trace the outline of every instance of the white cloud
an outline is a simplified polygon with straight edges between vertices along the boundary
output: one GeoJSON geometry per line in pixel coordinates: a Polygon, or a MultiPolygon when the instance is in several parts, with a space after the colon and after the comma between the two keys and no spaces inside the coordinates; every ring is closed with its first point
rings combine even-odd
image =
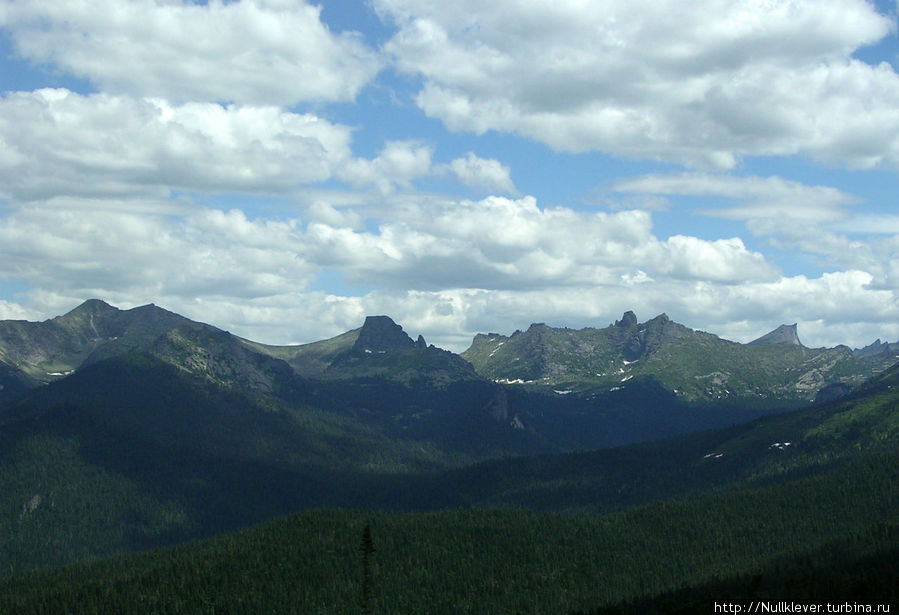
{"type": "Polygon", "coordinates": [[[711,241],[680,235],[674,235],[665,242],[665,257],[655,271],[677,278],[716,281],[724,282],[771,279],[776,272],[760,253],[748,251],[740,238],[723,239],[711,241]]]}
{"type": "Polygon", "coordinates": [[[862,214],[853,216],[852,219],[844,221],[839,224],[839,230],[845,233],[899,235],[899,215],[895,214],[880,214],[873,213],[869,214],[862,214]]]}
{"type": "Polygon", "coordinates": [[[196,297],[206,295],[251,298],[279,294],[303,287],[313,280],[318,270],[299,256],[302,238],[295,222],[248,220],[242,212],[197,209],[182,217],[61,206],[51,207],[35,204],[4,217],[0,230],[0,243],[3,255],[0,272],[3,276],[27,282],[31,288],[48,289],[65,296],[110,297],[142,297],[150,301],[155,297],[196,297]]]}
{"type": "Polygon", "coordinates": [[[511,179],[509,167],[494,159],[484,159],[477,156],[473,152],[468,152],[465,157],[455,159],[449,163],[449,170],[465,185],[501,193],[513,194],[517,192],[511,179]]]}
{"type": "Polygon", "coordinates": [[[744,221],[771,218],[782,221],[789,219],[800,221],[832,222],[844,220],[847,216],[845,207],[859,202],[858,197],[829,186],[812,186],[774,176],[765,178],[753,176],[747,177],[701,173],[683,173],[679,174],[658,174],[620,180],[614,184],[613,190],[617,192],[656,195],[678,195],[708,197],[718,197],[722,200],[718,207],[698,209],[700,214],[744,221]]]}
{"type": "Polygon", "coordinates": [[[772,2],[658,2],[622,0],[611,2],[461,2],[443,4],[414,0],[376,0],[375,7],[385,19],[394,20],[400,31],[385,45],[399,69],[425,79],[416,101],[427,115],[441,119],[450,129],[481,134],[489,130],[511,132],[541,141],[556,150],[574,152],[601,150],[628,157],[670,160],[700,166],[731,168],[741,155],[784,155],[801,153],[861,167],[899,163],[896,144],[899,140],[899,78],[889,65],[871,66],[850,57],[854,50],[882,39],[895,26],[862,0],[828,0],[811,4],[780,0],[772,2]]]}
{"type": "Polygon", "coordinates": [[[30,315],[29,311],[17,303],[4,300],[0,300],[0,320],[26,320],[30,315]]]}
{"type": "Polygon", "coordinates": [[[382,195],[390,194],[398,186],[411,190],[413,180],[430,174],[432,170],[433,147],[420,141],[409,140],[405,141],[388,141],[373,160],[361,159],[352,160],[341,170],[340,178],[355,186],[375,185],[382,195]]]}
{"type": "Polygon", "coordinates": [[[165,195],[170,188],[217,192],[231,191],[275,193],[288,191],[302,183],[326,180],[350,158],[351,131],[347,127],[327,122],[312,114],[295,114],[272,107],[224,106],[211,103],[188,103],[175,107],[161,100],[132,98],[102,94],[84,96],[62,89],[44,89],[28,93],[9,93],[0,100],[0,142],[7,153],[0,158],[0,193],[22,200],[41,199],[57,195],[165,195]]]}
{"type": "Polygon", "coordinates": [[[795,250],[819,257],[825,266],[865,271],[873,275],[877,284],[883,285],[891,277],[889,262],[893,253],[892,241],[888,238],[859,237],[860,234],[888,235],[895,234],[896,220],[890,215],[855,215],[855,208],[862,201],[853,195],[828,186],[811,186],[777,177],[741,177],[695,173],[651,175],[621,180],[611,190],[627,194],[674,195],[717,198],[717,202],[694,208],[692,212],[704,215],[742,221],[753,234],[767,237],[769,242],[777,248],[795,250]]]}
{"type": "Polygon", "coordinates": [[[4,0],[0,6],[0,26],[7,28],[18,53],[30,60],[55,65],[72,74],[90,80],[106,92],[136,96],[162,97],[176,102],[205,101],[288,105],[303,101],[351,101],[381,68],[381,60],[356,34],[333,34],[320,20],[321,8],[302,1],[245,0],[241,2],[212,2],[201,4],[176,0],[78,0],[59,3],[4,0]]]}
{"type": "Polygon", "coordinates": [[[335,271],[349,282],[379,288],[389,295],[404,292],[437,292],[466,289],[554,292],[564,288],[620,285],[623,278],[651,287],[656,279],[733,284],[775,279],[778,273],[758,254],[747,250],[739,239],[708,241],[678,235],[662,242],[651,234],[651,216],[645,212],[579,212],[564,208],[540,209],[534,198],[489,197],[480,201],[408,200],[396,213],[385,207],[374,231],[352,209],[339,211],[325,203],[308,208],[317,218],[311,221],[250,219],[243,212],[185,205],[180,207],[133,206],[128,203],[77,199],[36,202],[9,211],[0,224],[0,276],[62,296],[179,299],[215,298],[219,301],[255,301],[308,290],[324,269],[335,271]]]}

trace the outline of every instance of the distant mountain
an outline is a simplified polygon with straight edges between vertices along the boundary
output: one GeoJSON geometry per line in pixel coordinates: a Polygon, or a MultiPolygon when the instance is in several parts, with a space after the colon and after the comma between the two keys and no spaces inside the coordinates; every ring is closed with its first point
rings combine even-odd
{"type": "Polygon", "coordinates": [[[146,348],[164,334],[175,329],[215,331],[214,327],[193,321],[153,305],[148,305],[128,310],[120,310],[100,300],[91,299],[64,315],[42,322],[12,321],[0,321],[0,363],[21,371],[36,383],[46,383],[70,374],[81,367],[102,359],[126,353],[133,350],[146,348]]]}
{"type": "Polygon", "coordinates": [[[853,350],[853,353],[856,357],[864,359],[888,359],[899,360],[899,342],[889,343],[878,340],[869,345],[862,348],[853,350]]]}
{"type": "Polygon", "coordinates": [[[810,349],[800,344],[796,325],[783,325],[749,344],[731,342],[709,333],[693,330],[672,321],[664,314],[640,324],[633,312],[626,312],[621,319],[603,329],[588,328],[577,330],[549,327],[541,322],[507,336],[494,333],[476,335],[470,347],[462,354],[482,376],[501,382],[569,390],[582,394],[613,390],[627,386],[634,379],[651,377],[686,403],[726,401],[751,405],[771,405],[811,402],[824,387],[843,385],[839,390],[849,390],[895,362],[895,357],[881,355],[864,361],[847,347],[810,349]]]}
{"type": "Polygon", "coordinates": [[[423,382],[438,386],[453,382],[481,380],[469,363],[455,354],[427,344],[421,335],[415,341],[387,315],[367,316],[362,327],[329,339],[304,345],[284,346],[273,346],[244,341],[249,348],[272,357],[284,359],[300,376],[324,380],[346,380],[376,377],[404,383],[423,382]]]}

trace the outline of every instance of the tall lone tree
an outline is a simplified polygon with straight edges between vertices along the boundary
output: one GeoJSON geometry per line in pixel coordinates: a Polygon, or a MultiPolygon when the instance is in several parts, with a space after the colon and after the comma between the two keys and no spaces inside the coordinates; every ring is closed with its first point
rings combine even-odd
{"type": "Polygon", "coordinates": [[[371,556],[375,550],[373,544],[370,525],[366,524],[363,530],[361,548],[363,572],[362,597],[362,614],[369,615],[372,613],[371,597],[372,591],[371,556]]]}

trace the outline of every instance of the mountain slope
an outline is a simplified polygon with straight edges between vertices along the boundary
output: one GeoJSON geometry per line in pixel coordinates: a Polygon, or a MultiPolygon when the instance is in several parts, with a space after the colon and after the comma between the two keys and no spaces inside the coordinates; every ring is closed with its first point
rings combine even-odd
{"type": "Polygon", "coordinates": [[[469,419],[469,428],[485,432],[487,442],[431,441],[427,434],[441,435],[437,428],[412,434],[386,429],[382,421],[361,419],[348,413],[283,401],[276,396],[252,394],[186,371],[147,353],[132,353],[88,365],[67,378],[36,389],[0,412],[0,550],[8,555],[15,570],[59,565],[124,551],[181,541],[240,527],[300,509],[330,505],[358,506],[364,503],[365,484],[389,478],[389,474],[427,471],[480,458],[469,452],[484,444],[490,452],[508,453],[499,436],[484,428],[490,417],[469,419]]]}
{"type": "Polygon", "coordinates": [[[175,328],[195,330],[215,330],[209,325],[198,323],[153,305],[148,305],[128,310],[120,310],[94,298],[86,302],[64,315],[42,322],[0,321],[0,362],[20,370],[39,383],[49,382],[71,373],[83,365],[133,350],[145,348],[163,334],[175,328]]]}
{"type": "Polygon", "coordinates": [[[672,322],[664,313],[642,324],[628,311],[621,319],[605,329],[586,328],[579,330],[553,328],[542,324],[531,325],[526,332],[517,331],[508,337],[497,334],[478,334],[462,356],[471,362],[479,374],[498,381],[566,389],[584,393],[614,389],[637,377],[651,377],[684,401],[705,403],[723,400],[746,405],[767,406],[808,403],[826,386],[841,383],[848,389],[891,365],[895,360],[885,356],[872,360],[861,360],[847,347],[812,349],[800,345],[795,326],[782,326],[751,344],[740,344],[672,322]]]}
{"type": "MultiPolygon", "coordinates": [[[[899,367],[888,371],[859,392],[837,403],[770,417],[727,429],[615,449],[562,455],[499,459],[446,471],[440,469],[466,461],[507,454],[517,445],[534,446],[520,430],[508,431],[481,411],[448,413],[449,423],[432,422],[431,440],[422,436],[413,419],[390,430],[375,416],[286,404],[271,396],[252,396],[189,373],[148,354],[131,354],[95,363],[65,379],[31,392],[22,402],[0,413],[0,550],[10,554],[13,571],[64,564],[226,531],[303,508],[329,506],[392,510],[427,510],[494,506],[598,514],[624,510],[656,501],[771,487],[839,470],[878,455],[894,460],[899,441],[899,367]]],[[[338,382],[327,394],[355,388],[338,382]]],[[[456,391],[449,389],[446,399],[461,403],[456,391]]]]}
{"type": "Polygon", "coordinates": [[[889,455],[899,452],[899,366],[895,366],[852,395],[835,403],[760,418],[754,421],[718,430],[689,434],[665,440],[636,444],[612,449],[487,461],[442,473],[435,480],[422,480],[412,491],[419,502],[426,501],[433,507],[525,507],[535,510],[555,511],[562,510],[591,514],[612,512],[662,499],[680,499],[711,491],[732,491],[775,484],[829,471],[866,455],[889,455]]]}

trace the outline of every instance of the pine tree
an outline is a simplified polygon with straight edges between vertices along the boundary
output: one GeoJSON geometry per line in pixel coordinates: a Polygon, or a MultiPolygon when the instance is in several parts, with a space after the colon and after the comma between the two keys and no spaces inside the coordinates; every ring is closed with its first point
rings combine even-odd
{"type": "Polygon", "coordinates": [[[371,597],[372,591],[371,556],[375,550],[373,544],[370,525],[366,524],[363,530],[361,548],[363,572],[362,597],[362,614],[369,615],[372,613],[371,597]]]}

